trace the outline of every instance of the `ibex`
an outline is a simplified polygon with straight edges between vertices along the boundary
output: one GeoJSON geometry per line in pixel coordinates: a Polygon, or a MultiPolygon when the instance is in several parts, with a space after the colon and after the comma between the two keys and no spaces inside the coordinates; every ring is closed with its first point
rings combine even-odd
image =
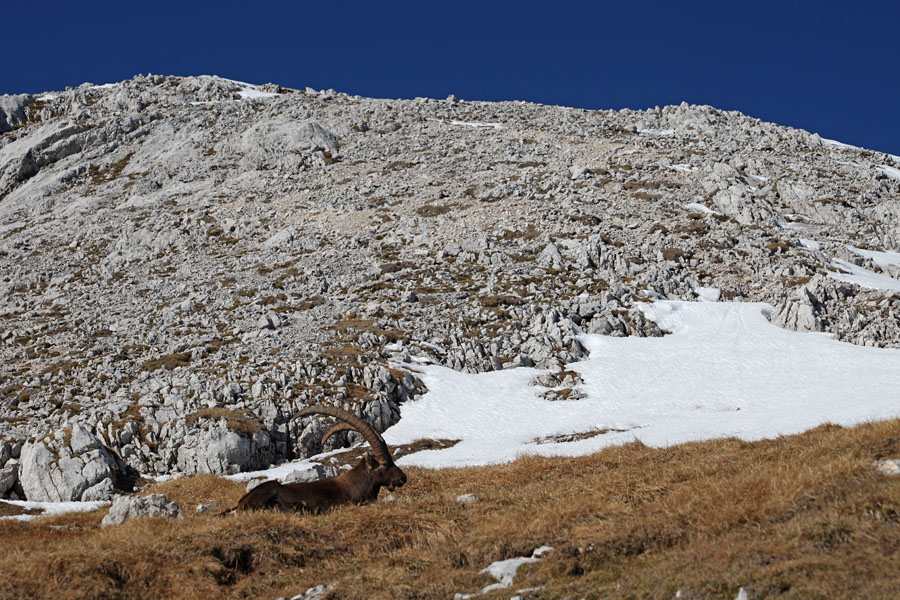
{"type": "Polygon", "coordinates": [[[256,510],[266,508],[273,508],[283,511],[303,511],[319,513],[335,505],[350,503],[360,504],[374,500],[383,486],[391,490],[404,485],[407,479],[403,471],[395,465],[382,436],[363,420],[341,409],[327,406],[315,406],[302,409],[298,415],[303,416],[315,414],[331,416],[343,421],[326,432],[325,440],[338,431],[352,429],[363,435],[371,447],[372,453],[367,453],[356,466],[336,477],[309,482],[298,482],[283,484],[275,480],[266,481],[253,489],[241,498],[234,510],[256,510]]]}

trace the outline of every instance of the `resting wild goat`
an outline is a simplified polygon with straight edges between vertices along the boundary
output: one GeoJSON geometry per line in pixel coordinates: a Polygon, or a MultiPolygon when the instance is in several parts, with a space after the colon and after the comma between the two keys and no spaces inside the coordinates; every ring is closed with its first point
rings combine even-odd
{"type": "Polygon", "coordinates": [[[337,408],[326,406],[315,406],[302,409],[299,416],[318,414],[332,416],[344,422],[329,429],[322,441],[339,431],[352,429],[363,435],[371,447],[372,453],[367,453],[356,466],[336,477],[309,482],[299,482],[283,484],[275,480],[266,481],[253,489],[241,498],[234,510],[254,510],[266,508],[273,508],[283,511],[305,511],[319,513],[333,506],[348,503],[358,504],[374,500],[383,486],[391,490],[405,484],[407,479],[403,471],[394,464],[384,440],[370,425],[354,415],[337,408]]]}

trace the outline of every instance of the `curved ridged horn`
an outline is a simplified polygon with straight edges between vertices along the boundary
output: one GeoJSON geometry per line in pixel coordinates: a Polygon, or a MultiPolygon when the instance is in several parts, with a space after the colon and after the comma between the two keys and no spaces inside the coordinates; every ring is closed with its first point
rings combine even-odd
{"type": "Polygon", "coordinates": [[[329,406],[309,406],[304,408],[299,412],[299,416],[306,416],[314,414],[319,414],[333,417],[345,422],[362,435],[363,435],[371,447],[373,451],[375,459],[381,464],[393,464],[392,460],[386,444],[382,437],[367,423],[358,417],[348,412],[338,408],[329,406]]]}
{"type": "Polygon", "coordinates": [[[350,425],[344,422],[338,422],[338,423],[329,428],[323,435],[320,443],[324,446],[324,445],[330,437],[344,431],[355,431],[355,429],[350,425]]]}

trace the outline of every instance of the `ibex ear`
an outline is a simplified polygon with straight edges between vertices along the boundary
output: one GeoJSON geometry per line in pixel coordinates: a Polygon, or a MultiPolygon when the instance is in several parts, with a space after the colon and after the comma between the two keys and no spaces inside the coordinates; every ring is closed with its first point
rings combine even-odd
{"type": "Polygon", "coordinates": [[[364,456],[365,461],[370,468],[377,468],[379,465],[378,461],[369,453],[367,452],[364,456]]]}

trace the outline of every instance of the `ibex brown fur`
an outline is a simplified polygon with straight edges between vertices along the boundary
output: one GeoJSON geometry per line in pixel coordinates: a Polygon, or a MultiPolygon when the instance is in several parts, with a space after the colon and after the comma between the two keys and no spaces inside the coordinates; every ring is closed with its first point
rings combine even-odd
{"type": "MultiPolygon", "coordinates": [[[[321,414],[334,417],[342,421],[339,430],[353,429],[363,435],[371,447],[372,454],[367,453],[356,466],[336,477],[309,482],[299,482],[283,484],[275,480],[266,481],[253,489],[241,498],[234,510],[253,510],[272,508],[283,511],[305,511],[318,513],[336,505],[350,503],[364,503],[376,499],[382,486],[392,490],[405,484],[407,479],[403,471],[394,464],[384,440],[373,428],[356,416],[337,408],[316,406],[304,408],[299,415],[321,414]]],[[[326,438],[333,434],[339,425],[326,432],[326,438]]]]}

